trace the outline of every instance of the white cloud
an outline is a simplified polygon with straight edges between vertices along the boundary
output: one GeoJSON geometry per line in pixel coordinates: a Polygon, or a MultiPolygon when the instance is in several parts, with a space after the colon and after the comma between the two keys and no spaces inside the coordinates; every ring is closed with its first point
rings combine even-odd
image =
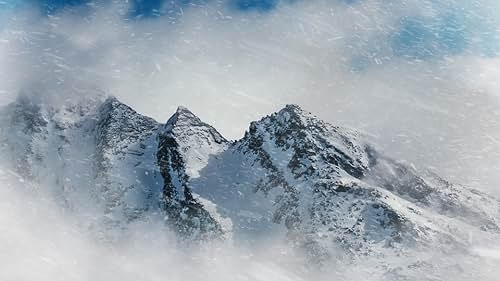
{"type": "Polygon", "coordinates": [[[32,193],[33,186],[27,186],[6,169],[0,169],[0,250],[0,280],[76,280],[122,280],[159,280],[184,281],[205,280],[210,281],[241,280],[260,281],[349,280],[353,281],[372,280],[401,280],[396,278],[400,269],[421,259],[426,267],[415,272],[417,279],[426,277],[441,281],[445,278],[461,281],[476,279],[485,280],[497,280],[498,251],[491,247],[497,242],[480,237],[476,238],[480,243],[473,249],[473,253],[463,253],[415,252],[416,256],[387,257],[385,268],[376,258],[342,259],[334,260],[321,270],[305,263],[301,255],[277,239],[272,244],[250,249],[242,246],[215,243],[192,247],[177,244],[159,221],[137,222],[121,232],[117,240],[112,243],[95,239],[96,233],[81,227],[81,222],[62,210],[42,192],[32,193]]]}
{"type": "MultiPolygon", "coordinates": [[[[177,22],[172,24],[170,19],[124,20],[129,7],[123,4],[112,4],[95,9],[85,17],[76,17],[71,12],[40,18],[29,12],[12,17],[0,36],[0,93],[4,102],[21,90],[39,92],[53,97],[58,101],[97,91],[104,91],[115,95],[141,112],[152,116],[161,121],[166,120],[179,104],[187,106],[230,138],[239,138],[250,122],[281,107],[286,103],[297,103],[332,123],[354,127],[375,135],[382,148],[396,156],[426,167],[433,167],[449,178],[498,193],[500,169],[497,159],[500,154],[500,137],[498,87],[495,80],[497,59],[457,54],[441,60],[409,61],[392,55],[390,37],[398,27],[401,16],[435,17],[440,12],[431,1],[416,1],[392,2],[368,0],[354,5],[347,5],[341,1],[299,1],[291,5],[279,5],[277,9],[267,13],[241,13],[216,4],[186,9],[177,22]],[[369,63],[362,71],[352,71],[359,58],[369,63]]],[[[491,2],[484,2],[484,11],[496,5],[491,2]]]]}
{"type": "MultiPolygon", "coordinates": [[[[396,29],[399,16],[424,14],[431,17],[436,13],[425,1],[383,1],[369,0],[353,6],[334,1],[302,1],[290,6],[283,5],[269,13],[242,13],[217,6],[187,9],[177,24],[165,19],[125,21],[126,6],[115,4],[97,9],[85,18],[75,17],[70,13],[41,19],[33,12],[17,13],[0,33],[0,104],[9,101],[21,90],[37,92],[53,103],[98,91],[104,91],[116,96],[140,111],[162,121],[168,118],[179,104],[186,105],[230,138],[239,138],[250,122],[289,103],[297,103],[332,123],[357,128],[373,135],[382,148],[399,158],[409,160],[426,167],[432,167],[456,181],[467,183],[500,195],[500,106],[498,98],[498,59],[462,55],[440,60],[413,62],[392,56],[387,37],[396,29]],[[364,71],[353,71],[352,64],[360,56],[372,59],[364,71]]],[[[228,246],[210,247],[204,252],[181,254],[155,223],[139,225],[126,234],[123,243],[112,247],[95,241],[61,214],[49,201],[19,193],[20,188],[15,179],[1,178],[0,195],[0,280],[201,280],[306,280],[301,261],[278,244],[273,249],[275,253],[255,251],[250,257],[247,250],[228,246]]],[[[375,280],[381,275],[368,260],[364,271],[342,264],[318,279],[330,280],[336,274],[349,280],[375,280]]],[[[499,253],[478,249],[479,254],[491,257],[480,260],[470,272],[492,280],[498,275],[490,270],[499,253]]],[[[436,256],[436,262],[456,258],[436,256]]]]}

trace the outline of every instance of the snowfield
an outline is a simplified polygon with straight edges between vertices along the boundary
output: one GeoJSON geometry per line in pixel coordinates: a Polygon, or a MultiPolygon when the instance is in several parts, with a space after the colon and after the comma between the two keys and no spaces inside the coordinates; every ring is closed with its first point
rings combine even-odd
{"type": "Polygon", "coordinates": [[[150,280],[165,275],[171,280],[306,280],[336,277],[342,280],[444,280],[451,276],[456,280],[467,280],[481,275],[483,280],[495,280],[493,264],[498,260],[498,251],[494,248],[500,234],[500,201],[479,191],[451,183],[428,171],[420,171],[411,165],[388,158],[368,141],[363,134],[326,123],[295,105],[289,105],[277,112],[252,123],[244,137],[237,141],[229,141],[183,106],[164,124],[139,114],[115,98],[102,96],[76,101],[55,107],[21,96],[12,104],[2,109],[2,158],[6,159],[1,174],[4,183],[2,211],[2,225],[11,225],[2,234],[1,260],[12,268],[33,267],[35,271],[21,272],[7,270],[0,273],[4,280],[27,280],[31,276],[50,276],[65,280],[98,280],[107,278],[121,280],[150,280]]]}

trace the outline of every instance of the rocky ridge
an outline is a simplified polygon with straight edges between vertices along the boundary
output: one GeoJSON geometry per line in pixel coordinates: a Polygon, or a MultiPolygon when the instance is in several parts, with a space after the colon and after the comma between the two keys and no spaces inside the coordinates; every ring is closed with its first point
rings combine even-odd
{"type": "Polygon", "coordinates": [[[466,248],[470,230],[492,233],[500,232],[500,204],[498,200],[478,191],[450,183],[431,172],[418,170],[412,166],[385,156],[357,132],[328,124],[295,105],[288,105],[278,112],[252,123],[242,140],[231,142],[183,106],[164,124],[142,115],[112,97],[101,97],[56,108],[21,96],[16,102],[3,109],[1,115],[2,154],[11,158],[15,170],[25,178],[48,188],[67,208],[85,216],[96,218],[109,229],[119,229],[132,221],[152,215],[160,215],[182,237],[189,240],[222,239],[237,241],[255,241],[268,236],[281,235],[296,247],[307,250],[308,255],[315,260],[327,259],[341,248],[344,252],[367,255],[416,247],[432,247],[436,245],[448,245],[455,248],[466,248]]]}

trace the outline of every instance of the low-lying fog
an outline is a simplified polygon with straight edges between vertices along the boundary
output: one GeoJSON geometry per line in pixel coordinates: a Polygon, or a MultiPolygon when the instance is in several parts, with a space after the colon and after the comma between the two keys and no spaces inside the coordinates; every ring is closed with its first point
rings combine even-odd
{"type": "Polygon", "coordinates": [[[382,265],[376,257],[351,259],[340,256],[320,268],[307,262],[302,254],[295,251],[280,239],[266,245],[249,248],[226,242],[217,242],[188,246],[178,242],[159,219],[151,218],[147,221],[134,223],[111,241],[100,238],[101,230],[84,227],[90,222],[78,218],[74,214],[68,213],[40,190],[23,182],[11,171],[2,168],[0,175],[1,187],[0,192],[0,280],[94,280],[169,280],[173,281],[210,280],[274,280],[279,281],[320,280],[402,280],[397,273],[399,265],[406,266],[407,262],[422,259],[433,263],[431,268],[417,271],[416,280],[490,280],[496,280],[500,272],[496,265],[500,262],[500,251],[497,240],[485,240],[481,237],[472,237],[477,246],[472,249],[474,255],[463,253],[419,252],[413,257],[388,257],[382,265]]]}
{"type": "MultiPolygon", "coordinates": [[[[3,12],[5,19],[0,24],[0,104],[7,104],[20,92],[35,93],[51,103],[99,92],[111,93],[140,111],[164,122],[180,104],[187,106],[229,138],[240,138],[250,122],[274,111],[288,103],[297,103],[322,118],[337,125],[349,126],[369,134],[389,154],[435,171],[449,179],[500,196],[500,94],[498,80],[500,61],[492,49],[497,43],[500,18],[496,12],[500,7],[497,1],[426,0],[388,1],[383,0],[341,1],[282,1],[271,11],[239,11],[227,6],[224,1],[214,1],[200,6],[188,5],[175,18],[127,19],[128,1],[97,2],[75,11],[60,11],[47,17],[27,3],[23,9],[3,12]],[[450,41],[458,41],[460,48],[450,48],[450,41]]],[[[101,240],[101,230],[86,228],[90,222],[66,211],[44,192],[44,188],[24,182],[6,165],[0,171],[0,280],[351,280],[396,280],[397,264],[405,259],[393,256],[387,261],[393,269],[368,258],[334,260],[320,269],[305,262],[302,255],[280,240],[251,249],[228,243],[205,244],[198,247],[180,245],[163,225],[161,219],[153,217],[122,231],[114,241],[101,240]]],[[[421,257],[433,263],[420,280],[497,280],[500,275],[500,241],[473,236],[471,253],[420,252],[421,257]]]]}

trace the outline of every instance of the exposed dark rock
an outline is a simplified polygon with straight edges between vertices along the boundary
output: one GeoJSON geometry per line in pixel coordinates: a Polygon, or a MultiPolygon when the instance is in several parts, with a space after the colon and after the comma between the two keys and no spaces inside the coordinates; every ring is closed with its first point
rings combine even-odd
{"type": "Polygon", "coordinates": [[[478,191],[452,184],[429,172],[421,171],[409,164],[392,160],[369,144],[361,134],[326,123],[295,105],[288,105],[280,111],[250,124],[249,130],[240,141],[229,142],[211,126],[182,106],[164,125],[139,114],[114,98],[56,108],[21,98],[6,110],[1,120],[8,120],[1,139],[6,141],[2,150],[11,154],[13,161],[24,177],[32,181],[46,181],[52,186],[60,187],[60,195],[71,208],[79,207],[73,200],[86,194],[88,201],[94,200],[109,227],[118,227],[152,213],[164,215],[168,224],[182,237],[191,240],[220,238],[229,232],[239,235],[269,222],[259,235],[276,226],[283,227],[292,246],[302,248],[317,262],[329,257],[337,246],[349,253],[369,255],[376,246],[395,250],[413,245],[432,246],[441,241],[462,246],[467,244],[467,234],[450,231],[465,225],[490,232],[499,232],[500,204],[497,200],[478,191]]]}

